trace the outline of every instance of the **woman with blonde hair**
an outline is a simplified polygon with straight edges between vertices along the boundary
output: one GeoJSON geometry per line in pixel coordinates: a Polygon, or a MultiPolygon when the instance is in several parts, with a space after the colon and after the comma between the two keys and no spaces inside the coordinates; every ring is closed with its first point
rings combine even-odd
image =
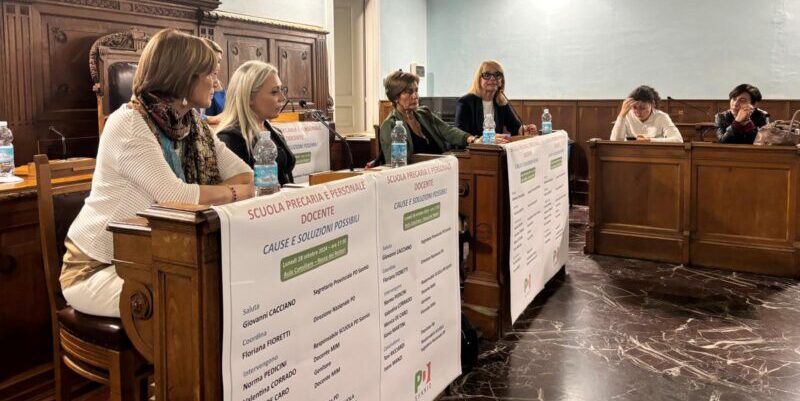
{"type": "Polygon", "coordinates": [[[253,196],[253,178],[251,169],[215,138],[194,108],[205,108],[210,105],[215,68],[218,60],[212,49],[199,38],[171,29],[165,29],[155,34],[143,50],[133,82],[133,98],[109,116],[100,139],[91,191],[81,211],[70,228],[65,241],[66,250],[60,279],[65,299],[75,310],[92,315],[119,317],[119,297],[123,281],[117,274],[112,263],[113,253],[112,234],[106,230],[109,222],[130,218],[155,203],[224,204],[253,196]]]}
{"type": "Polygon", "coordinates": [[[497,61],[488,60],[481,63],[475,73],[469,93],[458,99],[456,107],[456,126],[461,129],[473,135],[478,136],[482,135],[484,119],[487,114],[491,114],[495,122],[495,132],[500,134],[507,133],[513,135],[536,135],[538,132],[535,124],[523,125],[510,104],[504,92],[506,83],[503,68],[497,61]]]}
{"type": "Polygon", "coordinates": [[[234,73],[229,82],[226,105],[221,117],[217,137],[250,166],[254,165],[252,151],[260,132],[268,131],[278,150],[276,161],[278,168],[278,177],[280,184],[293,183],[292,171],[295,164],[295,157],[289,148],[281,132],[270,124],[268,120],[277,117],[286,99],[280,78],[275,67],[262,61],[252,60],[241,65],[234,73]]]}
{"type": "Polygon", "coordinates": [[[219,115],[221,114],[224,108],[226,92],[219,78],[219,72],[224,51],[217,43],[212,40],[203,37],[204,42],[215,52],[218,58],[217,68],[216,66],[213,88],[214,92],[210,107],[202,110],[202,117],[204,117],[209,125],[216,126],[220,121],[219,115]]]}

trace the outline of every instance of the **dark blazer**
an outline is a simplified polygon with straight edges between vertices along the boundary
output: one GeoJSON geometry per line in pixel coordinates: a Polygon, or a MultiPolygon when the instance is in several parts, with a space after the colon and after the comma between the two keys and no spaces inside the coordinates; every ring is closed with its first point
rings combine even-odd
{"type": "MultiPolygon", "coordinates": [[[[273,127],[268,122],[264,124],[271,133],[271,138],[277,147],[278,153],[276,160],[278,168],[278,178],[281,185],[289,183],[294,183],[292,171],[295,165],[296,161],[295,157],[289,148],[284,137],[278,129],[273,127]]],[[[248,147],[245,139],[238,127],[226,129],[217,133],[218,139],[225,143],[227,147],[235,153],[253,169],[254,161],[252,154],[248,151],[248,147]]]]}
{"type": "MultiPolygon", "coordinates": [[[[458,148],[462,149],[466,147],[469,134],[457,128],[450,126],[430,111],[427,107],[421,106],[413,113],[423,130],[427,132],[439,148],[446,152],[454,148],[458,148]]],[[[395,125],[395,121],[403,119],[394,108],[380,126],[380,142],[381,154],[376,162],[380,164],[389,162],[391,153],[391,132],[395,125]]],[[[414,149],[411,135],[414,135],[411,131],[409,127],[404,125],[407,132],[407,152],[408,156],[414,155],[414,149]]]]}
{"type": "MultiPolygon", "coordinates": [[[[457,100],[455,117],[456,121],[456,127],[474,136],[481,136],[483,129],[483,121],[484,117],[483,110],[482,98],[473,94],[467,94],[457,100]]],[[[493,101],[494,109],[493,114],[495,121],[495,133],[504,133],[506,128],[511,135],[517,135],[522,124],[513,113],[511,104],[507,104],[503,106],[498,105],[496,101],[493,101]]]]}
{"type": "Polygon", "coordinates": [[[767,124],[767,120],[770,114],[765,111],[757,108],[752,113],[750,118],[753,124],[749,129],[743,129],[737,125],[736,128],[733,124],[735,117],[730,110],[716,114],[715,119],[718,141],[720,143],[743,144],[752,144],[759,128],[767,124]]]}

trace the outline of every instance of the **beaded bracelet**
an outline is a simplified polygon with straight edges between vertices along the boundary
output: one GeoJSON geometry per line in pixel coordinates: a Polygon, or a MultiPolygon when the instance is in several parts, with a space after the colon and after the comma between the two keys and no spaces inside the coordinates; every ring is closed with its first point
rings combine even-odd
{"type": "Polygon", "coordinates": [[[238,199],[236,191],[234,187],[235,186],[229,185],[228,188],[230,189],[232,196],[232,202],[236,202],[238,199]]]}

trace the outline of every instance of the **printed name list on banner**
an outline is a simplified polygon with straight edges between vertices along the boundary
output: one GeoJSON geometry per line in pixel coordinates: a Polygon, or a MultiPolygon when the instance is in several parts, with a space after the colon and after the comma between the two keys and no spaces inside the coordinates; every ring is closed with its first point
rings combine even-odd
{"type": "Polygon", "coordinates": [[[432,400],[454,379],[460,374],[460,304],[458,252],[458,163],[455,157],[451,156],[372,174],[377,181],[378,205],[378,231],[380,290],[381,346],[382,400],[432,400]]]}
{"type": "Polygon", "coordinates": [[[214,208],[220,216],[222,241],[223,297],[223,379],[225,400],[259,401],[280,400],[379,400],[380,364],[380,348],[377,249],[375,230],[375,182],[362,176],[214,208]]]}
{"type": "Polygon", "coordinates": [[[568,182],[567,163],[568,159],[567,134],[564,130],[553,133],[503,145],[507,155],[510,210],[510,302],[512,322],[516,320],[535,297],[566,262],[568,254],[568,182]]]}
{"type": "Polygon", "coordinates": [[[272,123],[272,125],[280,130],[286,139],[287,145],[295,156],[296,162],[293,173],[296,182],[307,182],[309,174],[330,170],[330,160],[329,131],[321,122],[301,122],[272,123]]]}

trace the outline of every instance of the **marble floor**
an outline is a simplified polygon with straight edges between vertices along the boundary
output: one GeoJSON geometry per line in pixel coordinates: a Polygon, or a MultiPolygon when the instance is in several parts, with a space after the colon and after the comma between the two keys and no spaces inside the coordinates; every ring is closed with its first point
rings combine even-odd
{"type": "Polygon", "coordinates": [[[514,326],[514,331],[496,343],[485,342],[476,368],[453,383],[441,400],[701,400],[718,401],[741,400],[800,400],[800,281],[763,276],[583,254],[587,208],[572,209],[570,255],[566,275],[556,277],[514,326]]]}

